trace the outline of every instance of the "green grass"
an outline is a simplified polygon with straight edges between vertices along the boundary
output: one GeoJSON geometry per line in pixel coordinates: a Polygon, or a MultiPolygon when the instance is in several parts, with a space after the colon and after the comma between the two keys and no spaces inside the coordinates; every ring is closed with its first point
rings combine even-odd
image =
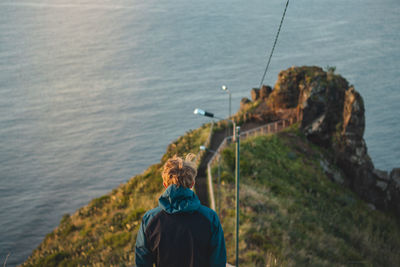
{"type": "MultiPolygon", "coordinates": [[[[281,134],[251,138],[241,143],[241,149],[240,238],[240,260],[243,266],[399,266],[400,230],[394,219],[388,215],[368,208],[365,203],[349,190],[330,181],[323,172],[319,162],[329,152],[309,143],[294,126],[281,134]]],[[[134,177],[108,194],[95,199],[71,215],[64,215],[59,226],[50,233],[22,266],[132,266],[134,262],[134,247],[138,229],[144,212],[156,206],[158,198],[162,191],[161,167],[167,158],[176,154],[197,153],[200,145],[207,140],[210,129],[210,123],[195,130],[190,131],[169,145],[160,163],[152,165],[143,173],[134,177]]],[[[233,145],[222,152],[221,220],[225,234],[229,262],[234,263],[234,219],[235,213],[234,182],[235,155],[233,145]]],[[[222,129],[224,125],[219,123],[214,130],[222,129]]]]}
{"type": "MultiPolygon", "coordinates": [[[[241,143],[241,153],[240,168],[241,172],[240,207],[240,258],[241,266],[311,266],[400,266],[400,230],[396,220],[389,215],[378,211],[372,210],[351,191],[333,182],[324,174],[319,162],[327,152],[311,144],[294,128],[277,135],[263,136],[248,139],[241,143]]],[[[220,216],[226,239],[229,262],[234,263],[234,225],[235,221],[234,176],[234,147],[232,146],[223,151],[222,167],[221,208],[220,216]]]]}
{"type": "Polygon", "coordinates": [[[132,178],[126,183],[113,190],[108,194],[92,200],[88,205],[81,208],[72,215],[67,214],[61,219],[60,224],[53,232],[49,233],[23,266],[134,266],[134,248],[137,234],[143,214],[148,210],[158,205],[158,198],[164,190],[162,184],[161,171],[164,161],[175,154],[183,156],[190,152],[195,154],[199,153],[199,148],[208,138],[211,124],[207,124],[195,130],[191,130],[169,145],[160,163],[152,165],[143,173],[132,178]]]}
{"type": "Polygon", "coordinates": [[[197,129],[188,131],[186,134],[180,137],[169,145],[166,152],[162,158],[162,164],[168,159],[176,154],[181,156],[190,153],[196,154],[200,151],[199,147],[205,143],[209,135],[211,124],[212,123],[208,123],[203,125],[197,129]]]}

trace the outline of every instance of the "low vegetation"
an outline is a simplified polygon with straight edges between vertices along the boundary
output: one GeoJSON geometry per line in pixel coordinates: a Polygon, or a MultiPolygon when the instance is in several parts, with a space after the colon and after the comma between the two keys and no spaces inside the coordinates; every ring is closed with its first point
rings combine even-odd
{"type": "MultiPolygon", "coordinates": [[[[300,133],[295,126],[288,130],[276,135],[262,136],[247,139],[241,143],[240,240],[240,266],[400,266],[400,229],[398,223],[388,215],[372,209],[349,190],[331,181],[323,172],[320,163],[329,152],[310,144],[300,133]]],[[[200,146],[207,140],[210,130],[210,123],[195,130],[191,130],[170,145],[160,163],[151,166],[143,173],[134,177],[108,194],[95,199],[72,215],[64,215],[58,227],[48,235],[23,266],[134,266],[134,246],[141,219],[146,210],[156,207],[158,197],[163,191],[160,172],[165,160],[175,154],[184,155],[190,152],[197,154],[200,146]]],[[[230,146],[223,151],[221,163],[222,170],[220,191],[217,186],[215,191],[221,195],[220,216],[225,235],[229,262],[234,264],[234,224],[235,220],[234,170],[235,166],[234,147],[230,146]]],[[[226,125],[218,124],[213,130],[221,129],[226,125]]],[[[217,165],[212,170],[217,172],[217,165]]]]}
{"type": "MultiPolygon", "coordinates": [[[[329,152],[313,145],[295,127],[275,135],[250,138],[241,143],[240,182],[240,266],[400,266],[400,230],[398,222],[389,215],[372,209],[349,190],[331,181],[324,172],[320,162],[326,158],[329,152]]],[[[228,254],[228,262],[235,263],[235,183],[234,179],[235,159],[235,149],[233,145],[224,150],[220,165],[222,170],[220,192],[216,184],[216,196],[220,195],[220,216],[226,239],[228,254]]],[[[214,178],[217,172],[217,166],[213,166],[214,178]]]]}
{"type": "Polygon", "coordinates": [[[66,214],[62,218],[58,227],[52,232],[46,236],[44,240],[23,265],[26,266],[134,266],[134,248],[137,234],[143,214],[148,210],[158,205],[158,199],[163,191],[162,180],[160,171],[164,161],[174,154],[183,155],[190,152],[195,154],[199,153],[199,146],[207,140],[210,130],[210,125],[203,125],[198,129],[189,131],[167,147],[167,151],[159,164],[152,165],[143,173],[132,178],[126,183],[113,190],[108,194],[92,200],[87,206],[81,208],[73,215],[66,214]]]}

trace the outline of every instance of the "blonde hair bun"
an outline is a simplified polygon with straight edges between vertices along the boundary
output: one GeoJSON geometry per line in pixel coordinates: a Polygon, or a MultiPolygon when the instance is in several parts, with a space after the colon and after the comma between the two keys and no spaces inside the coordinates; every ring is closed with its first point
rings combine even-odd
{"type": "Polygon", "coordinates": [[[189,153],[184,160],[176,155],[169,159],[167,161],[164,165],[162,175],[164,185],[168,186],[174,184],[178,186],[182,186],[190,189],[193,185],[197,174],[197,170],[194,162],[196,158],[195,154],[189,153]]]}

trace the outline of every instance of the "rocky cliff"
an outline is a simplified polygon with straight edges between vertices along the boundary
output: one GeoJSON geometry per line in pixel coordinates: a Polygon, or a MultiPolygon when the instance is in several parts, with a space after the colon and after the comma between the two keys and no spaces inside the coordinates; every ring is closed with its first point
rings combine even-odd
{"type": "Polygon", "coordinates": [[[329,175],[338,182],[348,186],[365,200],[370,203],[372,208],[376,208],[384,210],[393,210],[400,218],[400,169],[394,169],[390,172],[375,169],[367,151],[367,147],[363,137],[365,126],[364,103],[360,94],[342,76],[334,74],[334,67],[325,71],[318,67],[292,67],[279,73],[278,79],[273,89],[267,85],[251,91],[252,101],[246,98],[241,101],[241,109],[245,110],[249,105],[258,106],[247,116],[251,119],[267,121],[294,116],[301,118],[301,129],[311,142],[332,150],[331,156],[321,163],[329,175]],[[344,178],[333,171],[330,165],[338,165],[344,173],[344,178]]]}

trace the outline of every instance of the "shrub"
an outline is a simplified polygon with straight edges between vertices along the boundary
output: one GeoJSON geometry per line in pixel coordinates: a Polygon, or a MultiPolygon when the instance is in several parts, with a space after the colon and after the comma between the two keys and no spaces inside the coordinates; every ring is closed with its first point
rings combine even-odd
{"type": "Polygon", "coordinates": [[[56,252],[45,257],[41,259],[40,260],[37,265],[37,266],[56,267],[61,265],[62,264],[65,266],[66,262],[62,263],[63,261],[67,259],[70,259],[71,255],[70,254],[66,252],[60,251],[61,252],[56,252]]]}

